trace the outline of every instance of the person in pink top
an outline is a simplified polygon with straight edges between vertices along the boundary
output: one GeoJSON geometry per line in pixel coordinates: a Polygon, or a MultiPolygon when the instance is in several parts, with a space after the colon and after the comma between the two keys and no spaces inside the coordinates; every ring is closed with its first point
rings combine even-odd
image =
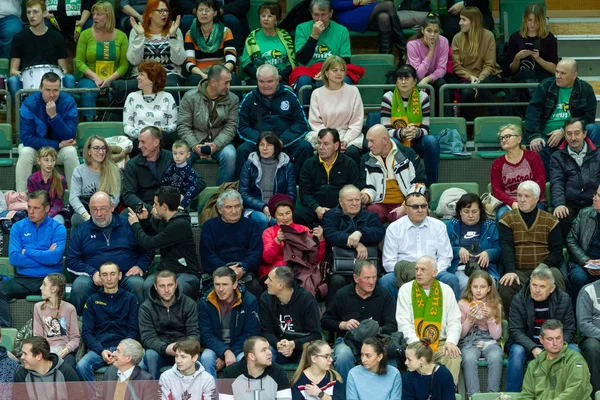
{"type": "MultiPolygon", "coordinates": [[[[439,17],[433,13],[428,13],[421,27],[410,39],[407,45],[407,63],[415,68],[417,72],[418,84],[429,84],[433,86],[436,91],[436,95],[439,95],[439,88],[443,85],[447,83],[444,78],[447,72],[449,53],[449,45],[448,41],[445,37],[440,35],[441,27],[441,23],[439,17]]],[[[450,102],[450,91],[444,91],[445,102],[450,102]]]]}
{"type": "Polygon", "coordinates": [[[491,172],[491,181],[492,195],[505,204],[497,210],[496,217],[498,221],[503,214],[517,207],[517,189],[520,183],[529,180],[535,181],[540,188],[540,202],[537,207],[544,209],[545,200],[544,193],[546,185],[546,176],[544,166],[540,157],[536,152],[521,148],[522,133],[521,128],[513,124],[507,124],[499,128],[498,137],[502,148],[506,153],[495,160],[492,165],[491,172]]]}
{"type": "Polygon", "coordinates": [[[318,249],[317,262],[323,261],[325,257],[325,239],[323,234],[323,230],[319,225],[311,230],[308,227],[294,223],[293,218],[294,205],[290,196],[286,194],[275,194],[269,201],[268,206],[270,213],[275,219],[277,224],[266,229],[262,234],[263,246],[263,251],[262,255],[263,261],[259,268],[259,276],[264,281],[272,269],[277,266],[286,266],[286,261],[284,258],[284,233],[280,228],[283,224],[295,229],[298,233],[308,232],[315,240],[318,244],[318,249]]]}
{"type": "Polygon", "coordinates": [[[462,327],[459,345],[462,355],[462,362],[468,397],[480,392],[480,384],[478,376],[478,359],[483,356],[488,364],[488,392],[499,392],[504,358],[503,351],[498,341],[502,334],[502,305],[498,294],[491,277],[485,270],[477,269],[470,275],[466,291],[458,305],[461,312],[461,319],[462,327]]]}

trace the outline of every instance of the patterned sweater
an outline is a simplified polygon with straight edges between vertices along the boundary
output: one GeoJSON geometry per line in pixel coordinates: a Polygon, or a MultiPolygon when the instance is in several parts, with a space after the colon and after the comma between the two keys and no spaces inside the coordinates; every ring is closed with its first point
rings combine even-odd
{"type": "Polygon", "coordinates": [[[131,75],[134,77],[140,74],[136,67],[142,62],[147,61],[154,61],[160,63],[167,70],[167,75],[172,74],[182,76],[181,66],[185,61],[186,57],[183,40],[183,36],[180,30],[177,30],[176,37],[172,39],[167,36],[163,36],[160,34],[154,34],[149,37],[142,35],[138,35],[136,31],[132,28],[129,38],[129,46],[127,50],[127,59],[133,67],[131,75]]]}
{"type": "Polygon", "coordinates": [[[128,94],[123,111],[123,119],[124,133],[133,140],[139,136],[141,129],[149,125],[162,128],[163,134],[171,134],[176,132],[177,127],[178,111],[177,106],[173,97],[170,93],[162,91],[149,96],[143,96],[141,90],[128,94]]]}
{"type": "Polygon", "coordinates": [[[178,189],[183,196],[183,200],[181,202],[181,207],[185,208],[189,205],[190,201],[196,197],[205,187],[204,181],[200,178],[195,171],[189,164],[185,163],[181,166],[171,163],[164,172],[160,184],[161,187],[170,186],[178,189]]]}

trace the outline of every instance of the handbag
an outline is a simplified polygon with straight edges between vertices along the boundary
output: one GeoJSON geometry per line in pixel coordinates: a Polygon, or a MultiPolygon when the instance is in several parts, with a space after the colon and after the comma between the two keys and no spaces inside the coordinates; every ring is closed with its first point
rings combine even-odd
{"type": "Polygon", "coordinates": [[[496,198],[490,193],[483,193],[480,197],[485,211],[488,218],[495,221],[497,210],[505,204],[496,198]]]}
{"type": "MultiPolygon", "coordinates": [[[[333,246],[333,264],[332,273],[342,275],[353,275],[354,271],[354,266],[356,262],[357,252],[355,249],[349,248],[344,248],[333,246]]],[[[367,249],[368,253],[367,258],[374,266],[378,267],[378,250],[376,246],[368,246],[367,249]]]]}

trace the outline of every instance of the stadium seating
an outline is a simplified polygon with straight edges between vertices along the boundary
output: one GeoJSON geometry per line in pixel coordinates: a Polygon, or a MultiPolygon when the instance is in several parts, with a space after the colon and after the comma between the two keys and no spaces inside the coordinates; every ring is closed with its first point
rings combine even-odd
{"type": "Polygon", "coordinates": [[[522,121],[520,117],[502,116],[489,116],[487,117],[477,117],[474,121],[474,139],[476,154],[478,157],[490,159],[495,159],[504,154],[505,152],[501,150],[501,147],[498,138],[498,131],[501,126],[508,124],[514,124],[522,128],[522,121]],[[491,149],[493,150],[482,151],[481,148],[491,149]]]}
{"type": "MultiPolygon", "coordinates": [[[[467,135],[467,131],[466,120],[461,117],[430,117],[430,134],[438,137],[442,130],[447,129],[456,129],[460,133],[464,143],[463,150],[466,151],[467,135]]],[[[440,154],[440,160],[459,160],[471,158],[471,155],[465,156],[459,156],[452,154],[440,154]]]]}
{"type": "Polygon", "coordinates": [[[453,188],[461,188],[469,193],[473,193],[479,195],[479,184],[472,182],[453,182],[449,183],[435,183],[430,186],[430,209],[434,211],[437,207],[440,198],[443,192],[448,189],[453,188]]]}

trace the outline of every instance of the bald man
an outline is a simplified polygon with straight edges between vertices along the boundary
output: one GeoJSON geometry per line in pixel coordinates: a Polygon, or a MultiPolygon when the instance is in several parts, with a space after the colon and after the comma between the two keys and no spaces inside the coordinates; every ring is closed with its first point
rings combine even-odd
{"type": "Polygon", "coordinates": [[[366,185],[361,192],[361,202],[366,205],[366,210],[376,213],[382,223],[387,221],[392,222],[406,214],[403,205],[406,195],[415,192],[424,193],[426,176],[419,157],[410,147],[399,145],[392,141],[387,130],[384,125],[377,124],[369,129],[366,136],[370,152],[368,158],[363,158],[360,169],[366,185]]]}
{"type": "Polygon", "coordinates": [[[90,198],[90,210],[91,218],[72,232],[66,261],[68,270],[78,276],[73,283],[70,302],[76,307],[78,315],[82,315],[84,303],[90,295],[103,289],[99,274],[99,267],[104,263],[110,261],[118,265],[123,277],[119,286],[136,295],[140,304],[144,301],[143,286],[144,280],[143,276],[150,266],[153,258],[153,251],[146,251],[139,246],[126,217],[119,216],[114,210],[114,205],[109,195],[104,192],[97,192],[90,198]]]}
{"type": "Polygon", "coordinates": [[[572,118],[578,117],[583,120],[588,136],[597,147],[600,142],[600,127],[594,124],[596,113],[596,99],[594,91],[590,84],[578,78],[577,63],[573,58],[565,58],[558,63],[556,68],[555,77],[546,79],[539,84],[528,106],[524,122],[524,136],[531,149],[539,153],[543,161],[547,176],[549,175],[550,155],[559,148],[565,136],[564,124],[572,118]]]}

